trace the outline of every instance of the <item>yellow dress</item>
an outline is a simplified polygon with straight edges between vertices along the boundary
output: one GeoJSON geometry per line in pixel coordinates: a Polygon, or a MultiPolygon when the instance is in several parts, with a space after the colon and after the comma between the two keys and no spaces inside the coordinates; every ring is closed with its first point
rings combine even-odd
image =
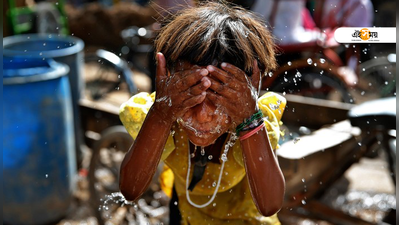
{"type": "MultiPolygon", "coordinates": [[[[263,217],[258,211],[252,199],[245,171],[240,143],[238,140],[234,146],[230,148],[225,165],[219,189],[213,202],[209,205],[203,208],[197,208],[193,206],[187,201],[186,194],[186,179],[188,163],[188,151],[189,141],[184,131],[177,126],[174,126],[174,130],[169,137],[161,158],[166,164],[165,168],[160,178],[161,185],[166,194],[171,196],[171,189],[174,184],[179,200],[178,204],[182,218],[182,224],[199,225],[209,224],[214,225],[231,224],[235,225],[254,224],[276,225],[280,224],[276,214],[270,217],[263,217]]],[[[133,138],[136,138],[147,113],[149,109],[154,101],[155,94],[139,93],[121,105],[120,112],[120,117],[121,121],[133,138]]],[[[285,98],[273,92],[269,92],[258,98],[258,105],[263,113],[265,119],[265,123],[272,148],[277,150],[280,133],[280,120],[286,104],[285,98]]],[[[215,189],[215,184],[218,180],[221,164],[208,162],[203,177],[196,185],[192,192],[189,193],[192,201],[197,204],[203,204],[210,199],[215,189]]],[[[190,170],[193,171],[193,164],[190,170]]]]}

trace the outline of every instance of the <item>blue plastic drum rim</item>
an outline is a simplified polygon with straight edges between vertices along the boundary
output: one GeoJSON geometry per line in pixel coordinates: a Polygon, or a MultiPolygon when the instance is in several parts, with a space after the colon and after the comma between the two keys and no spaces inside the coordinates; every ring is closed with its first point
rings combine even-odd
{"type": "Polygon", "coordinates": [[[3,56],[19,56],[41,58],[53,58],[62,57],[75,54],[83,50],[84,46],[84,42],[80,39],[75,37],[62,35],[58,34],[24,34],[18,35],[10,36],[3,38],[3,56]],[[22,49],[18,46],[22,44],[31,46],[35,49],[22,49]],[[57,43],[55,42],[59,43],[53,48],[48,48],[49,44],[57,43]]]}
{"type": "MultiPolygon", "coordinates": [[[[30,68],[10,69],[3,69],[3,85],[12,85],[44,81],[61,77],[67,75],[69,71],[69,67],[65,64],[57,62],[51,59],[45,60],[45,62],[48,65],[45,72],[41,72],[44,70],[38,70],[37,74],[35,71],[35,67],[30,68]],[[17,73],[31,73],[25,76],[7,76],[5,75],[10,72],[17,73]]],[[[5,60],[12,60],[16,58],[7,58],[6,56],[5,60]]]]}

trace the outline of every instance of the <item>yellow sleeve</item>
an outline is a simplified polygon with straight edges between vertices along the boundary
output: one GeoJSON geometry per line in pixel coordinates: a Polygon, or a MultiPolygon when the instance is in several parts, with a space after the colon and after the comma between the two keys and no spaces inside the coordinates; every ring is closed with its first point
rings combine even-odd
{"type": "MultiPolygon", "coordinates": [[[[155,92],[151,94],[145,92],[141,92],[133,96],[127,101],[120,106],[119,117],[122,123],[130,135],[134,138],[135,140],[139,132],[149,110],[154,102],[155,96],[155,92]]],[[[175,147],[173,137],[172,135],[169,135],[165,148],[162,155],[161,160],[166,159],[169,154],[173,151],[175,147]]]]}
{"type": "Polygon", "coordinates": [[[286,99],[282,96],[276,93],[272,92],[267,92],[258,99],[258,105],[263,114],[266,128],[267,128],[269,138],[272,147],[275,151],[278,147],[278,144],[281,133],[280,128],[281,122],[281,118],[285,108],[286,104],[286,99]]]}
{"type": "MultiPolygon", "coordinates": [[[[267,92],[258,99],[258,108],[262,111],[266,128],[267,130],[272,149],[276,150],[279,147],[278,144],[281,133],[280,129],[281,121],[280,121],[286,105],[286,99],[282,96],[276,93],[272,92],[267,92]]],[[[233,154],[236,161],[242,166],[244,166],[244,164],[242,156],[242,152],[241,148],[233,148],[233,154]]]]}

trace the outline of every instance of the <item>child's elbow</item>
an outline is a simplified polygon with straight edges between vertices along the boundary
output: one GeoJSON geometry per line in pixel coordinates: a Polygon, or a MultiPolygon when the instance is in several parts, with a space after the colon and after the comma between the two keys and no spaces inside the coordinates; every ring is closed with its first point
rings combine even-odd
{"type": "Polygon", "coordinates": [[[279,204],[272,204],[274,205],[270,205],[266,207],[259,207],[259,211],[263,216],[268,217],[269,217],[279,212],[281,208],[281,205],[279,204]]]}
{"type": "Polygon", "coordinates": [[[260,204],[257,204],[258,208],[258,210],[263,216],[268,217],[273,215],[279,212],[281,209],[283,205],[284,199],[282,196],[281,198],[277,198],[272,200],[273,201],[265,201],[260,204]]]}
{"type": "Polygon", "coordinates": [[[121,182],[119,185],[120,191],[124,197],[127,201],[136,201],[141,195],[141,194],[134,190],[136,189],[130,185],[129,185],[125,183],[121,182]]]}

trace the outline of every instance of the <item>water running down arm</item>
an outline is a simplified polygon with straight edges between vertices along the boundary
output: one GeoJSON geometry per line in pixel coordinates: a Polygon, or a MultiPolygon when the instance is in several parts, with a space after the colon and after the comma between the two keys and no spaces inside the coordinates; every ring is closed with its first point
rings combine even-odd
{"type": "MultiPolygon", "coordinates": [[[[270,216],[279,211],[282,206],[285,188],[285,181],[277,160],[275,153],[272,148],[265,128],[241,142],[243,150],[243,158],[253,199],[259,211],[265,216],[270,216]]],[[[258,110],[256,102],[257,98],[257,92],[254,88],[259,86],[261,75],[255,60],[253,73],[250,78],[242,71],[238,68],[230,64],[222,64],[222,69],[208,66],[212,79],[212,84],[210,88],[215,93],[209,92],[208,95],[215,103],[223,105],[232,117],[234,123],[238,124],[242,122],[244,118],[248,118],[258,110]],[[230,103],[235,102],[235,104],[230,103]]],[[[240,132],[241,136],[251,131],[240,132]]]]}
{"type": "MultiPolygon", "coordinates": [[[[281,209],[284,199],[285,185],[285,181],[277,160],[275,153],[271,147],[267,133],[265,128],[246,139],[240,142],[243,149],[243,157],[249,183],[254,201],[259,211],[265,216],[270,216],[276,213],[281,209]]],[[[244,136],[248,131],[242,133],[244,136]]]]}

